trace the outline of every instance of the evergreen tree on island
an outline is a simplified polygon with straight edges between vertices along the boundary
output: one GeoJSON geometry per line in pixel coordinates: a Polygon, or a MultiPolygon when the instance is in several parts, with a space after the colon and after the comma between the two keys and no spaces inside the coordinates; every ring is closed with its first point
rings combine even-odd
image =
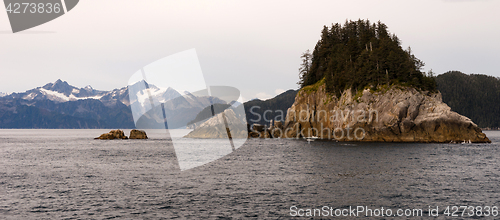
{"type": "Polygon", "coordinates": [[[436,91],[436,84],[433,76],[426,76],[421,70],[425,63],[413,55],[410,48],[404,50],[401,46],[401,42],[395,34],[390,34],[386,25],[380,22],[371,24],[368,20],[359,20],[357,21],[347,21],[343,26],[338,23],[330,27],[324,26],[321,34],[321,38],[317,43],[312,54],[307,51],[302,56],[303,62],[299,71],[300,84],[302,88],[317,83],[323,79],[326,84],[326,91],[339,97],[344,90],[348,89],[359,90],[368,87],[375,89],[378,85],[393,84],[413,87],[420,90],[436,91]]]}

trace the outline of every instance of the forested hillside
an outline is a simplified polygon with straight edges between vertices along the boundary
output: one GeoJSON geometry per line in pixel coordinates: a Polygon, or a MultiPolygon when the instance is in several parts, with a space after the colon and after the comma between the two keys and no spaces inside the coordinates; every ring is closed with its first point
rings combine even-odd
{"type": "Polygon", "coordinates": [[[269,125],[270,120],[277,121],[285,121],[287,111],[293,104],[298,90],[289,90],[271,99],[263,101],[261,100],[252,100],[244,103],[245,111],[246,116],[248,124],[256,124],[269,125]]]}
{"type": "Polygon", "coordinates": [[[303,62],[300,69],[300,80],[299,84],[303,87],[314,84],[324,78],[327,91],[334,94],[338,97],[344,90],[350,88],[354,90],[384,84],[400,84],[424,90],[434,91],[436,87],[434,79],[420,71],[425,64],[413,55],[410,47],[406,50],[402,49],[400,39],[394,34],[389,33],[387,26],[380,22],[371,24],[368,20],[360,20],[356,21],[347,21],[343,26],[338,23],[330,27],[324,26],[321,34],[321,38],[317,43],[311,55],[307,50],[302,56],[303,62]]]}
{"type": "Polygon", "coordinates": [[[457,71],[451,71],[435,77],[439,91],[442,93],[443,101],[450,106],[453,111],[468,117],[480,127],[485,128],[496,128],[500,127],[500,79],[495,77],[478,74],[472,74],[468,75],[457,71]]]}

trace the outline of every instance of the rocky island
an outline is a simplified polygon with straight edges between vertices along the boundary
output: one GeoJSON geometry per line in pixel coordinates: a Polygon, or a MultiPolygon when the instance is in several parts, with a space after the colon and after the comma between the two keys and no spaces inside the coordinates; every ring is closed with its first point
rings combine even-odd
{"type": "Polygon", "coordinates": [[[284,132],[280,137],[294,138],[299,137],[316,137],[324,139],[334,139],[340,141],[403,142],[438,142],[443,143],[482,142],[491,142],[477,125],[468,118],[452,111],[442,100],[439,92],[434,93],[419,91],[410,87],[400,87],[396,86],[388,87],[380,91],[362,90],[359,95],[352,94],[351,90],[347,90],[338,98],[326,95],[325,85],[320,85],[317,89],[312,91],[307,87],[298,94],[293,105],[288,111],[284,132]]]}
{"type": "MultiPolygon", "coordinates": [[[[324,28],[312,54],[308,51],[302,54],[302,62],[300,70],[300,89],[292,106],[288,109],[285,122],[270,122],[269,127],[255,124],[249,128],[248,137],[273,138],[295,138],[326,139],[340,141],[392,142],[483,143],[490,143],[490,141],[478,126],[468,118],[455,112],[446,104],[442,102],[441,94],[437,89],[434,75],[431,70],[427,74],[421,71],[424,63],[412,54],[411,48],[404,50],[398,37],[394,34],[390,34],[386,25],[380,22],[371,24],[369,21],[360,20],[356,21],[346,21],[345,25],[337,24],[324,28]]],[[[206,124],[203,128],[195,129],[189,137],[198,137],[207,134],[224,133],[223,129],[206,124]]]]}
{"type": "Polygon", "coordinates": [[[283,129],[273,125],[269,130],[269,136],[292,138],[298,137],[328,139],[343,141],[406,142],[437,142],[441,143],[484,142],[489,143],[490,141],[477,125],[468,118],[453,111],[442,100],[441,94],[436,88],[435,77],[431,70],[427,75],[421,71],[424,63],[413,55],[411,49],[402,49],[400,39],[394,34],[390,34],[386,25],[380,22],[371,24],[369,21],[359,20],[357,21],[348,21],[343,25],[337,24],[323,28],[321,37],[312,54],[307,51],[302,56],[303,62],[300,69],[300,81],[301,89],[297,95],[294,103],[288,111],[283,129]]]}
{"type": "Polygon", "coordinates": [[[98,137],[97,137],[93,139],[105,140],[124,139],[148,139],[147,135],[145,131],[141,130],[134,129],[130,131],[130,137],[127,137],[124,133],[123,131],[118,129],[119,130],[111,130],[110,132],[106,133],[103,134],[98,137]]]}

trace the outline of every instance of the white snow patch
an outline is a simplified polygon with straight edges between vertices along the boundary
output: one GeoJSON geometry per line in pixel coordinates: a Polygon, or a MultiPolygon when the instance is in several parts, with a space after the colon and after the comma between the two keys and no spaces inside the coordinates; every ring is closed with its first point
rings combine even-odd
{"type": "Polygon", "coordinates": [[[48,99],[55,101],[68,101],[70,100],[69,97],[68,97],[61,93],[54,91],[48,90],[41,88],[39,90],[40,92],[48,97],[48,99]]]}
{"type": "Polygon", "coordinates": [[[37,95],[35,93],[31,93],[29,94],[24,96],[23,99],[29,100],[33,100],[37,95]]]}
{"type": "Polygon", "coordinates": [[[82,97],[76,97],[71,94],[70,98],[73,98],[77,100],[93,99],[99,100],[100,99],[105,95],[98,96],[82,97]]]}
{"type": "Polygon", "coordinates": [[[99,99],[103,97],[103,95],[99,96],[83,97],[76,97],[72,94],[71,94],[68,96],[65,95],[61,93],[54,91],[48,90],[41,88],[39,89],[41,93],[47,96],[47,98],[53,101],[58,101],[63,102],[80,100],[91,99],[99,99]]]}
{"type": "MultiPolygon", "coordinates": [[[[150,95],[153,100],[155,106],[161,103],[164,103],[170,100],[162,96],[167,92],[168,88],[163,88],[155,87],[153,88],[146,89],[139,91],[138,90],[136,94],[137,98],[137,101],[144,107],[147,102],[148,106],[150,105],[150,95]]],[[[175,98],[177,97],[172,97],[175,98]]]]}

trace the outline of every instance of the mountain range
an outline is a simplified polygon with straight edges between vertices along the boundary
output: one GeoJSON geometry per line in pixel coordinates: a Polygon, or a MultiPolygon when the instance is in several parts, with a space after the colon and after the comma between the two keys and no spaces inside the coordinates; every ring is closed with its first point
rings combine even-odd
{"type": "MultiPolygon", "coordinates": [[[[231,104],[217,98],[199,96],[169,88],[160,88],[142,81],[129,86],[109,91],[102,91],[94,89],[90,86],[79,88],[69,85],[66,81],[59,80],[21,93],[0,93],[0,128],[54,128],[77,129],[102,128],[136,128],[131,108],[135,108],[135,112],[146,112],[146,107],[151,101],[150,96],[156,102],[162,102],[164,109],[169,109],[167,118],[171,118],[169,125],[176,127],[182,127],[196,119],[197,114],[203,114],[203,110],[212,103],[231,104]],[[129,90],[133,90],[134,97],[129,98],[129,90]]],[[[443,101],[449,105],[451,109],[472,119],[479,127],[488,128],[500,128],[500,104],[500,78],[477,74],[468,75],[457,71],[451,71],[436,77],[438,89],[442,93],[443,101]]],[[[245,111],[248,123],[269,124],[269,119],[278,120],[286,118],[287,109],[294,103],[297,90],[289,90],[271,99],[265,100],[254,99],[244,103],[245,111]],[[263,116],[266,111],[266,119],[257,115],[263,116]]],[[[147,119],[142,115],[136,115],[136,121],[139,126],[146,124],[151,126],[151,118],[147,119]]],[[[161,121],[154,121],[160,129],[166,125],[161,121]]],[[[156,111],[154,114],[163,114],[156,109],[149,109],[150,113],[156,111]]]]}
{"type": "MultiPolygon", "coordinates": [[[[180,118],[174,114],[185,111],[188,107],[192,112],[200,111],[212,102],[217,103],[224,102],[213,97],[195,96],[187,92],[181,93],[171,88],[159,88],[144,81],[141,81],[129,86],[109,91],[94,90],[90,85],[83,88],[74,87],[61,80],[20,93],[0,94],[0,128],[33,128],[64,129],[125,128],[135,128],[134,117],[131,107],[135,108],[136,112],[144,112],[151,99],[164,104],[164,108],[169,110],[172,118],[180,118]],[[133,92],[133,99],[130,98],[129,89],[133,92]],[[171,101],[169,105],[167,100],[175,100],[175,106],[171,101]]],[[[176,126],[180,123],[185,126],[187,122],[193,120],[194,116],[190,118],[180,119],[176,126]]],[[[136,122],[141,123],[140,118],[137,118],[136,122]]]]}
{"type": "Polygon", "coordinates": [[[55,82],[20,93],[16,93],[6,94],[0,98],[0,128],[113,128],[117,127],[124,128],[133,128],[134,126],[128,100],[128,91],[127,87],[110,91],[102,91],[96,90],[89,86],[82,88],[77,88],[64,81],[58,80],[55,82]]]}
{"type": "MultiPolygon", "coordinates": [[[[181,92],[171,88],[160,88],[143,80],[122,88],[106,91],[97,90],[89,86],[82,88],[75,87],[61,80],[20,93],[0,94],[0,128],[14,128],[18,129],[25,128],[48,129],[83,129],[116,128],[126,129],[139,128],[182,128],[195,119],[204,109],[213,104],[221,104],[237,106],[242,103],[234,102],[228,103],[220,98],[204,95],[203,91],[193,94],[185,91],[181,92]]],[[[224,93],[237,94],[227,88],[219,87],[224,93]]]]}

